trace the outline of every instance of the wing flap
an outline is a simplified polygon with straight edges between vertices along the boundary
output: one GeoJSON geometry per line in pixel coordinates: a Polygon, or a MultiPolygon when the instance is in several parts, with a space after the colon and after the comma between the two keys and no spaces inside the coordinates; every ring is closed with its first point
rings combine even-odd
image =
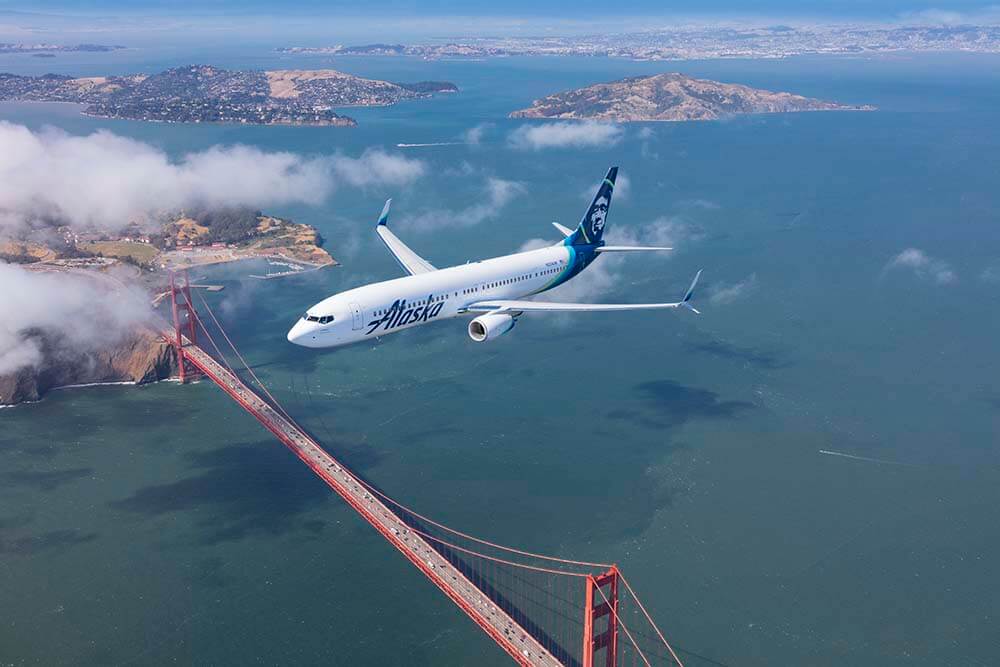
{"type": "Polygon", "coordinates": [[[435,267],[417,254],[393,233],[387,226],[389,210],[391,205],[391,198],[386,202],[377,224],[376,231],[382,241],[404,270],[411,275],[414,275],[436,271],[435,267]]]}

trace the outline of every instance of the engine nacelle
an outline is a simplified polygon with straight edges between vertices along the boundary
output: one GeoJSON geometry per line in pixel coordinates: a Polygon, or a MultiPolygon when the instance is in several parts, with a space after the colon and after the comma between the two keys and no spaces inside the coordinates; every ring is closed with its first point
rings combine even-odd
{"type": "Polygon", "coordinates": [[[503,313],[488,313],[470,321],[468,328],[469,335],[475,342],[484,342],[495,339],[511,330],[515,324],[515,319],[510,315],[503,313]]]}

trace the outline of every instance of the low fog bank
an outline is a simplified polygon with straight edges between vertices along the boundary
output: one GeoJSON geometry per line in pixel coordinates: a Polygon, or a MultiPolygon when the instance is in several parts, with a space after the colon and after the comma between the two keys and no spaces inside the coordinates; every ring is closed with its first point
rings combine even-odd
{"type": "Polygon", "coordinates": [[[111,277],[81,275],[76,273],[31,271],[20,266],[0,262],[0,377],[30,367],[39,368],[64,361],[76,363],[88,354],[106,349],[119,343],[139,326],[153,323],[153,315],[147,295],[141,289],[115,285],[111,277]],[[59,344],[45,346],[45,340],[59,344]]]}
{"type": "Polygon", "coordinates": [[[316,204],[326,200],[337,187],[405,186],[426,173],[426,163],[373,147],[354,157],[342,154],[308,157],[285,151],[269,152],[247,145],[215,146],[173,159],[156,146],[102,130],[86,135],[72,135],[52,127],[36,132],[24,126],[0,121],[0,234],[23,234],[40,227],[58,225],[117,232],[132,223],[146,223],[164,214],[186,209],[257,208],[296,203],[316,204]]]}

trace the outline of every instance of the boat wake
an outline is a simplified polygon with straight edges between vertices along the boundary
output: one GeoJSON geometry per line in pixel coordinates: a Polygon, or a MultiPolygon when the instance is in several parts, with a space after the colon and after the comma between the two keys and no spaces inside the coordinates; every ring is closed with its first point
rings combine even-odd
{"type": "Polygon", "coordinates": [[[840,452],[828,450],[817,450],[822,454],[832,456],[836,456],[849,459],[886,465],[909,466],[917,466],[918,464],[894,461],[873,458],[861,456],[840,452]]]}
{"type": "Polygon", "coordinates": [[[416,148],[425,147],[448,146],[468,145],[468,142],[433,142],[429,143],[397,143],[396,148],[416,148]]]}

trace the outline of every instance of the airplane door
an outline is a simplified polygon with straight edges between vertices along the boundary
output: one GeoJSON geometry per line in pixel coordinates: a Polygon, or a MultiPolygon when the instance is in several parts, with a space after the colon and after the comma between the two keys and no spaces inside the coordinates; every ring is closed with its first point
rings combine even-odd
{"type": "Polygon", "coordinates": [[[356,303],[350,303],[349,305],[352,313],[353,323],[353,330],[359,330],[363,328],[363,319],[361,310],[360,306],[356,303]]]}

